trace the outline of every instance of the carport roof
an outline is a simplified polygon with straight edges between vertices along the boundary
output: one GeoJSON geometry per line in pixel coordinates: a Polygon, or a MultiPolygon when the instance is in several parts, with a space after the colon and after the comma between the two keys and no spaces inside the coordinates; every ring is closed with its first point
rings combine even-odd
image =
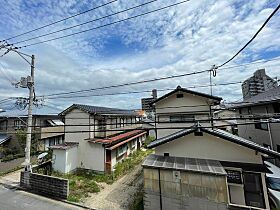
{"type": "Polygon", "coordinates": [[[226,172],[220,162],[216,160],[200,159],[194,158],[180,157],[164,156],[152,154],[147,157],[142,165],[143,167],[150,168],[156,168],[169,169],[183,171],[190,171],[195,172],[212,174],[219,175],[226,175],[226,172]]]}

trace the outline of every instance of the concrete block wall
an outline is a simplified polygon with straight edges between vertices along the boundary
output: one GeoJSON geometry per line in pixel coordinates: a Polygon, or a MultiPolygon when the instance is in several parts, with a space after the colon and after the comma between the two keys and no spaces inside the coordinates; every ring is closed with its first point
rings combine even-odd
{"type": "Polygon", "coordinates": [[[60,199],[67,199],[67,198],[69,194],[69,181],[66,179],[59,178],[50,176],[33,173],[25,172],[21,172],[20,185],[22,187],[37,194],[40,194],[49,197],[60,199]]]}

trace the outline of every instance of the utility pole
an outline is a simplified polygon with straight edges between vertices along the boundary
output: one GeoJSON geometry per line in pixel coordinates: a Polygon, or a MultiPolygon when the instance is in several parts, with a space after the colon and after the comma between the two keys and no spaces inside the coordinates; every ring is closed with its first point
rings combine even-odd
{"type": "Polygon", "coordinates": [[[25,171],[33,172],[32,171],[30,157],[31,144],[32,134],[32,108],[34,100],[34,79],[35,61],[35,57],[33,54],[31,57],[31,77],[30,81],[28,81],[29,94],[28,113],[28,123],[26,140],[25,157],[25,171]]]}

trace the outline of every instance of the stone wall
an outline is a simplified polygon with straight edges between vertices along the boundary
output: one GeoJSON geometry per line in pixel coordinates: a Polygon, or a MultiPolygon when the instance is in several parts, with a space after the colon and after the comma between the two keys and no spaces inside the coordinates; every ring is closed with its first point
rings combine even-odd
{"type": "Polygon", "coordinates": [[[58,199],[67,199],[67,198],[69,194],[69,181],[66,179],[59,178],[50,176],[33,173],[25,172],[21,172],[20,185],[22,187],[29,191],[33,192],[34,193],[58,199]]]}

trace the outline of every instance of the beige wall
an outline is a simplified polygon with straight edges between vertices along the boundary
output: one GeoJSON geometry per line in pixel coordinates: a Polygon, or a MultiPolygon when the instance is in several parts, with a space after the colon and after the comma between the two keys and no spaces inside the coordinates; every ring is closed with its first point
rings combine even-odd
{"type": "MultiPolygon", "coordinates": [[[[195,115],[195,120],[199,121],[200,120],[204,120],[209,118],[210,114],[210,109],[209,105],[213,103],[212,101],[206,98],[200,96],[194,95],[188,93],[178,92],[184,94],[184,98],[176,98],[176,93],[172,95],[167,98],[157,102],[155,106],[156,110],[157,119],[158,121],[169,122],[170,120],[169,116],[172,115],[182,114],[186,114],[195,115]],[[174,108],[166,108],[168,107],[176,107],[174,108]]],[[[181,128],[193,126],[195,124],[193,122],[189,123],[157,123],[156,128],[157,126],[157,139],[176,132],[182,129],[160,129],[166,127],[179,127],[181,128]]],[[[206,126],[210,126],[210,122],[199,122],[206,126]]]]}
{"type": "Polygon", "coordinates": [[[71,171],[75,170],[78,166],[79,162],[78,157],[78,147],[73,147],[67,150],[66,151],[66,158],[65,173],[71,172],[71,171]]]}
{"type": "Polygon", "coordinates": [[[192,134],[180,138],[168,143],[159,146],[155,148],[155,153],[159,155],[163,155],[164,153],[168,153],[172,156],[186,157],[195,158],[210,159],[217,160],[238,162],[253,163],[262,163],[261,153],[258,153],[257,156],[255,151],[245,147],[236,144],[205,133],[203,133],[203,136],[195,136],[192,134]]]}
{"type": "Polygon", "coordinates": [[[45,139],[46,138],[58,136],[63,135],[64,131],[64,126],[56,126],[52,127],[47,127],[41,128],[41,139],[45,139]],[[58,133],[55,133],[56,132],[58,133]]]}
{"type": "Polygon", "coordinates": [[[55,149],[54,151],[53,149],[53,170],[58,171],[64,173],[66,173],[66,150],[59,150],[55,149]]]}

